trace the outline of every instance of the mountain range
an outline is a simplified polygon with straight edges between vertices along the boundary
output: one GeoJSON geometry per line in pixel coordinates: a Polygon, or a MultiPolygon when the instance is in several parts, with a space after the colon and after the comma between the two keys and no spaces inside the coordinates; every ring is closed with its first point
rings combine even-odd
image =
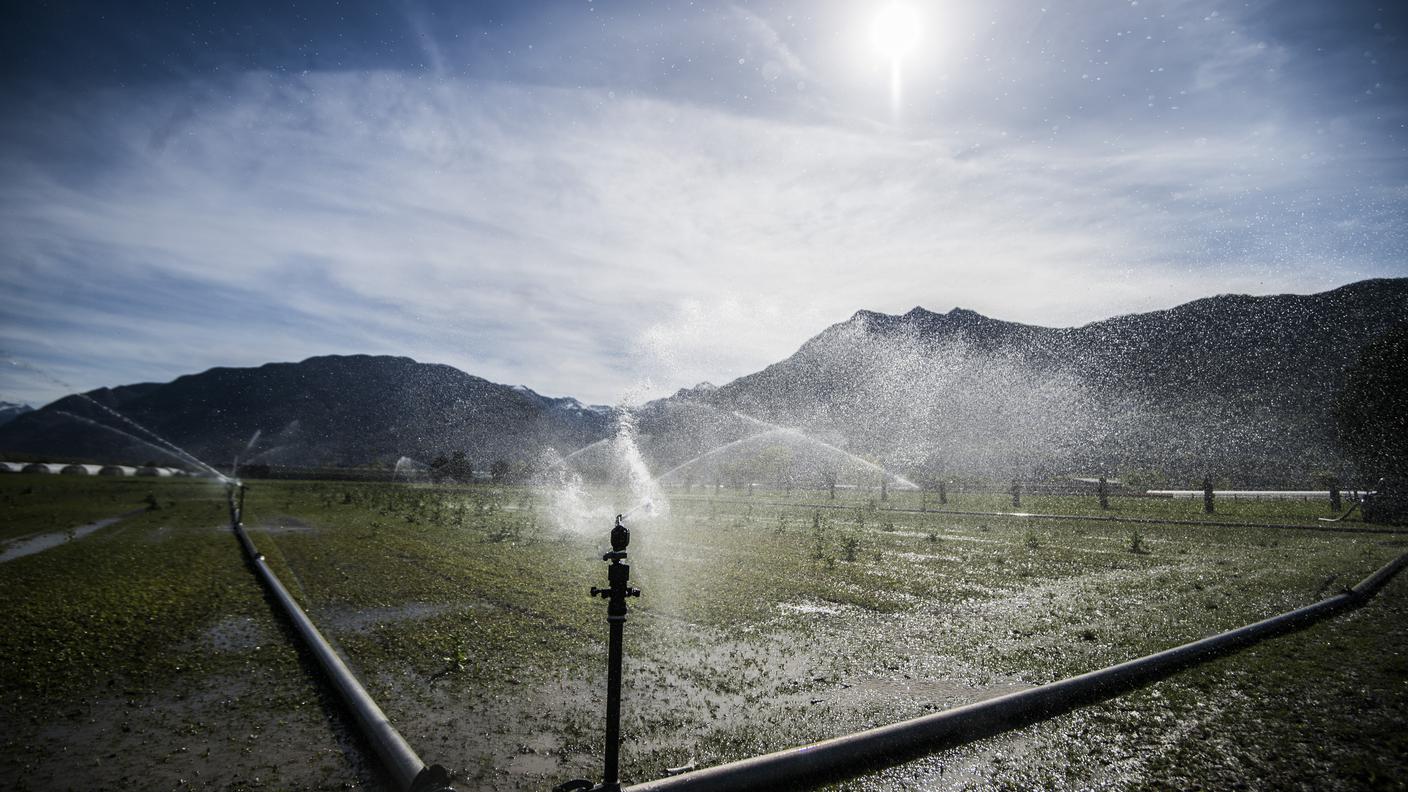
{"type": "Polygon", "coordinates": [[[848,447],[903,468],[1043,474],[1064,470],[1123,471],[1145,469],[1189,476],[1205,471],[1246,482],[1303,479],[1313,472],[1340,473],[1343,467],[1335,442],[1333,402],[1362,346],[1408,318],[1408,278],[1361,281],[1322,294],[1262,296],[1227,295],[1197,300],[1168,310],[1122,316],[1073,328],[1050,328],[1000,321],[960,308],[940,314],[917,308],[898,316],[862,311],[811,339],[788,359],[709,391],[683,396],[719,409],[743,411],[769,421],[843,439],[848,447]]]}
{"type": "Polygon", "coordinates": [[[525,442],[573,447],[591,441],[607,431],[609,409],[585,406],[574,399],[545,397],[525,387],[496,384],[446,365],[420,363],[405,357],[353,355],[315,357],[296,363],[272,363],[254,368],[215,368],[163,384],[147,383],[108,388],[67,396],[0,428],[0,452],[113,461],[149,460],[190,465],[189,454],[227,471],[239,457],[246,463],[337,465],[394,464],[402,455],[424,461],[463,450],[479,461],[521,456],[525,442]]]}
{"type": "MultiPolygon", "coordinates": [[[[1201,299],[1167,310],[1127,315],[1072,328],[1049,328],[1004,321],[959,308],[940,314],[917,307],[901,316],[862,311],[818,334],[785,360],[721,386],[702,383],[634,410],[642,447],[655,470],[663,470],[724,443],[778,441],[821,449],[835,447],[913,475],[1046,476],[1080,472],[1154,472],[1187,478],[1208,471],[1235,482],[1302,481],[1315,472],[1347,473],[1335,443],[1332,403],[1361,347],[1408,317],[1408,278],[1368,280],[1314,295],[1226,295],[1201,299]]],[[[397,357],[350,355],[244,368],[217,368],[162,384],[143,383],[69,396],[0,425],[0,452],[110,461],[173,460],[154,440],[108,408],[203,459],[306,465],[393,464],[403,456],[423,461],[462,449],[479,467],[497,459],[533,461],[544,446],[569,452],[613,433],[612,410],[484,380],[448,366],[397,357]]]]}
{"type": "Polygon", "coordinates": [[[31,412],[33,408],[28,405],[8,402],[0,401],[0,425],[3,425],[20,416],[28,412],[31,412]]]}

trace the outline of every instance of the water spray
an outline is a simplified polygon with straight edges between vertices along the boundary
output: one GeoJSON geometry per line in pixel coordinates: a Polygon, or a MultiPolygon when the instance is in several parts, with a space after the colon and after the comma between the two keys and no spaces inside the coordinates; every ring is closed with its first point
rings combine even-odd
{"type": "Polygon", "coordinates": [[[13,366],[25,369],[71,392],[71,396],[81,399],[116,418],[137,431],[150,437],[155,442],[149,442],[99,422],[86,419],[64,411],[59,411],[70,417],[85,421],[99,427],[107,428],[159,448],[165,453],[173,455],[208,472],[222,482],[229,478],[215,468],[143,425],[124,414],[82,392],[75,387],[44,370],[7,354],[0,353],[0,357],[13,366]]]}
{"type": "Polygon", "coordinates": [[[626,603],[627,597],[641,597],[641,592],[629,586],[629,566],[626,562],[630,533],[623,523],[624,515],[617,515],[614,526],[610,533],[611,550],[602,556],[602,561],[608,561],[608,588],[591,587],[591,596],[608,600],[607,620],[609,627],[605,749],[603,781],[595,785],[584,779],[575,779],[554,787],[554,792],[574,792],[578,790],[590,790],[594,792],[621,792],[619,776],[620,710],[623,629],[628,609],[626,603]]]}
{"type": "Polygon", "coordinates": [[[654,512],[654,501],[647,498],[621,515],[618,515],[618,524],[622,517],[628,517],[645,508],[649,514],[654,512]]]}
{"type": "Polygon", "coordinates": [[[148,447],[165,455],[170,456],[184,463],[193,463],[213,473],[217,480],[223,483],[231,482],[231,477],[226,476],[200,460],[185,452],[177,453],[170,448],[162,446],[104,423],[57,408],[54,413],[63,417],[78,421],[111,432],[148,447]]]}

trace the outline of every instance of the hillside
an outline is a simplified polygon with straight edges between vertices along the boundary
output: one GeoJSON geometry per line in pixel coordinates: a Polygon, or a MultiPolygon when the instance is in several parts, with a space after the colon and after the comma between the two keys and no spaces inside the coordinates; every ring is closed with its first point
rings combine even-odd
{"type": "Polygon", "coordinates": [[[1317,295],[1213,296],[1163,311],[1122,316],[1073,328],[1050,328],[1006,322],[960,308],[941,314],[917,308],[899,316],[863,311],[817,335],[787,359],[714,390],[684,393],[671,398],[707,404],[720,411],[739,411],[845,441],[847,447],[906,470],[949,469],[1000,475],[1082,470],[1161,469],[1189,477],[1207,470],[1234,480],[1268,480],[1341,470],[1342,464],[1335,446],[1331,404],[1360,348],[1408,316],[1408,278],[1363,281],[1317,295]]]}
{"type": "Polygon", "coordinates": [[[113,408],[193,454],[224,469],[242,452],[247,461],[294,465],[393,464],[401,455],[423,460],[461,450],[481,466],[499,458],[522,459],[526,442],[574,447],[603,434],[609,416],[599,408],[586,408],[573,399],[550,399],[525,388],[496,384],[445,365],[419,363],[408,358],[379,356],[325,356],[294,363],[271,363],[255,368],[216,368],[166,383],[125,386],[66,397],[0,428],[0,449],[13,453],[43,453],[108,461],[155,459],[170,463],[175,458],[119,432],[97,428],[84,420],[96,421],[147,440],[141,431],[106,413],[91,400],[113,408]],[[261,435],[246,452],[256,431],[261,435]]]}
{"type": "MultiPolygon", "coordinates": [[[[1331,405],[1360,349],[1408,315],[1408,279],[1381,279],[1311,295],[1216,296],[1162,311],[1121,316],[1073,328],[1051,328],[1007,322],[960,308],[940,314],[917,307],[901,316],[862,311],[818,334],[785,360],[719,387],[704,382],[637,410],[644,452],[657,472],[773,425],[801,428],[809,436],[916,477],[937,475],[1022,476],[1160,471],[1186,482],[1209,472],[1230,483],[1306,482],[1316,473],[1349,474],[1336,447],[1331,405]]],[[[480,467],[498,459],[533,460],[544,445],[568,452],[609,434],[610,410],[484,380],[453,368],[400,357],[324,356],[251,368],[217,368],[162,384],[143,383],[70,396],[0,426],[0,451],[108,461],[172,460],[126,433],[142,436],[89,401],[106,404],[200,457],[226,467],[238,453],[248,461],[295,465],[392,464],[403,456],[423,461],[462,450],[480,467]]]]}

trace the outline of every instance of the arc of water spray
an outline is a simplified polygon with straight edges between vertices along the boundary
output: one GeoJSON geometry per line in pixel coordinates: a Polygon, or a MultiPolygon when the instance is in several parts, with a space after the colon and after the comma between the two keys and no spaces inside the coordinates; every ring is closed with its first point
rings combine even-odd
{"type": "Polygon", "coordinates": [[[907,488],[918,490],[919,486],[902,475],[888,471],[879,465],[821,440],[809,436],[796,429],[789,428],[784,431],[792,433],[805,440],[822,446],[842,454],[850,459],[863,465],[877,472],[883,476],[890,478],[907,488]]]}
{"type": "Polygon", "coordinates": [[[918,485],[901,475],[885,469],[881,466],[824,441],[813,437],[793,427],[784,427],[737,411],[731,413],[739,418],[758,425],[792,432],[804,440],[824,447],[837,452],[882,474],[909,488],[920,489],[918,485]]]}
{"type": "Polygon", "coordinates": [[[691,459],[672,468],[656,477],[656,480],[662,480],[677,472],[702,460],[723,452],[739,445],[771,435],[783,433],[790,431],[784,428],[778,428],[757,433],[730,442],[705,452],[691,459]]]}
{"type": "MultiPolygon", "coordinates": [[[[174,457],[179,460],[186,461],[175,452],[139,437],[106,424],[63,410],[54,410],[55,414],[85,423],[114,433],[146,446],[161,453],[174,457]]],[[[222,482],[228,482],[231,478],[212,470],[222,482]]]]}
{"type": "Polygon", "coordinates": [[[289,444],[281,444],[264,449],[247,458],[242,460],[242,464],[248,464],[253,462],[275,452],[288,448],[289,444]]]}
{"type": "Polygon", "coordinates": [[[677,471],[699,460],[725,450],[741,443],[767,435],[782,433],[792,434],[802,440],[828,449],[881,474],[910,489],[921,489],[918,485],[901,475],[887,470],[876,464],[827,442],[817,439],[794,427],[786,427],[754,417],[738,411],[732,411],[731,415],[764,428],[768,431],[757,433],[719,447],[675,467],[658,477],[662,479],[677,471]]]}
{"type": "Polygon", "coordinates": [[[621,406],[616,409],[616,432],[612,439],[616,453],[620,459],[632,490],[637,494],[642,495],[642,501],[626,513],[633,513],[644,507],[649,507],[652,514],[656,513],[654,500],[663,496],[658,487],[659,478],[653,475],[646,464],[635,439],[636,426],[634,416],[627,407],[621,406]]]}
{"type": "MultiPolygon", "coordinates": [[[[164,451],[199,467],[210,473],[222,481],[229,481],[228,477],[208,464],[134,420],[81,392],[68,383],[37,367],[7,355],[4,359],[12,365],[26,369],[37,374],[67,390],[72,391],[73,395],[86,401],[115,417],[153,439],[160,446],[165,446],[164,451]]],[[[99,422],[89,421],[95,425],[106,428],[113,428],[99,422]]],[[[77,417],[71,413],[67,413],[72,417],[77,417]]]]}
{"type": "Polygon", "coordinates": [[[643,508],[653,508],[654,504],[653,500],[649,499],[645,499],[640,503],[621,514],[622,517],[628,517],[632,515],[643,508]]]}
{"type": "Polygon", "coordinates": [[[151,437],[157,444],[167,447],[170,453],[174,453],[185,460],[202,468],[223,481],[228,478],[213,467],[188,452],[132,419],[84,394],[79,393],[75,395],[96,406],[127,424],[151,437]]]}
{"type": "Polygon", "coordinates": [[[237,476],[241,457],[248,453],[252,450],[259,439],[262,431],[261,429],[256,429],[244,449],[236,455],[233,462],[231,476],[237,476]]]}
{"type": "Polygon", "coordinates": [[[615,437],[606,437],[593,442],[570,453],[557,459],[557,463],[565,463],[577,456],[591,449],[611,441],[615,437]]]}

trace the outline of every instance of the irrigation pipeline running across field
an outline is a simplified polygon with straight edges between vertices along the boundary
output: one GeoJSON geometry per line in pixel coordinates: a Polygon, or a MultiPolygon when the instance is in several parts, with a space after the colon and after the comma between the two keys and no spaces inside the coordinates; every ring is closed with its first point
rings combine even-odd
{"type": "MultiPolygon", "coordinates": [[[[1277,636],[1303,629],[1335,614],[1364,605],[1408,564],[1406,552],[1346,592],[1288,613],[1121,664],[1005,696],[821,742],[628,787],[625,792],[668,792],[672,790],[734,790],[767,787],[804,788],[854,776],[947,748],[951,748],[1055,717],[1156,682],[1177,672],[1277,636]]],[[[278,579],[243,529],[242,511],[231,490],[230,524],[252,567],[352,714],[361,732],[396,783],[399,792],[452,792],[447,771],[438,765],[427,766],[400,735],[278,579]]],[[[973,512],[890,509],[897,512],[985,516],[1142,522],[1230,527],[1262,527],[1325,530],[1356,530],[1315,526],[1187,521],[1072,515],[1044,515],[1015,512],[973,512]]],[[[854,508],[845,504],[767,504],[840,509],[854,508]]],[[[722,502],[742,504],[759,502],[730,499],[722,502]]],[[[1363,528],[1372,532],[1401,532],[1363,528]]]]}
{"type": "Polygon", "coordinates": [[[746,789],[791,789],[811,787],[860,775],[943,749],[956,747],[1095,704],[1166,678],[1177,672],[1235,652],[1262,641],[1308,627],[1338,613],[1364,605],[1408,564],[1406,552],[1345,592],[1294,611],[1124,663],[997,698],[837,738],[627,787],[625,792],[673,792],[677,790],[730,792],[746,789]]]}
{"type": "Polygon", "coordinates": [[[384,713],[291,596],[250,539],[242,524],[242,505],[237,502],[232,488],[229,500],[230,523],[250,565],[300,637],[304,646],[313,656],[343,703],[352,714],[361,734],[371,746],[395,783],[398,792],[454,792],[447,771],[439,765],[427,766],[391,724],[384,713]]]}
{"type": "MultiPolygon", "coordinates": [[[[1240,522],[1220,520],[1195,520],[1105,515],[1051,514],[1005,511],[978,511],[885,507],[881,511],[891,513],[1014,518],[1047,520],[1095,521],[1100,522],[1212,527],[1276,529],[1327,532],[1381,534],[1397,535],[1408,534],[1408,527],[1402,528],[1378,526],[1353,527],[1337,524],[1301,524],[1240,522]]],[[[858,504],[813,503],[736,499],[718,499],[707,496],[683,496],[690,500],[741,505],[753,504],[810,509],[850,510],[858,508],[858,504]]],[[[674,498],[681,498],[677,493],[674,498]]]]}

